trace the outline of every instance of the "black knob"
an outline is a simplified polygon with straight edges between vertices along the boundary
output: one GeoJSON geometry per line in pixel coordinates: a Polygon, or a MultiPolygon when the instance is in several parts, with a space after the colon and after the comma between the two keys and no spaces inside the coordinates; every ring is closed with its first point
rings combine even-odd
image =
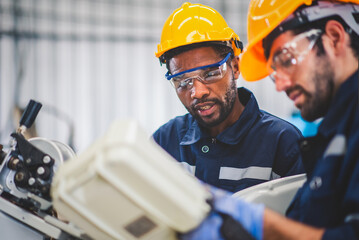
{"type": "Polygon", "coordinates": [[[20,126],[24,125],[25,126],[28,128],[30,128],[34,122],[36,117],[42,106],[42,104],[33,100],[30,100],[21,118],[20,122],[20,126]]]}

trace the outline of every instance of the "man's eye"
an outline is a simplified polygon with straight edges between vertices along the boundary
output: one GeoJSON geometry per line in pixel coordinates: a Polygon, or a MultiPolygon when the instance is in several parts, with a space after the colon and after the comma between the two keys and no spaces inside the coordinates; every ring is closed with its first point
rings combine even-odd
{"type": "Polygon", "coordinates": [[[182,88],[187,86],[189,84],[185,81],[181,81],[179,84],[180,85],[178,86],[182,88]]]}
{"type": "Polygon", "coordinates": [[[204,78],[207,80],[215,79],[219,77],[220,75],[221,77],[221,71],[219,69],[215,69],[213,70],[208,71],[204,74],[204,78]]]}
{"type": "Polygon", "coordinates": [[[283,67],[287,67],[285,68],[291,67],[291,66],[296,64],[296,60],[292,53],[288,51],[284,52],[283,52],[278,60],[280,61],[280,65],[283,67]]]}
{"type": "Polygon", "coordinates": [[[178,82],[177,88],[185,89],[186,88],[191,85],[191,81],[192,82],[191,78],[187,78],[189,79],[182,80],[178,82]]]}

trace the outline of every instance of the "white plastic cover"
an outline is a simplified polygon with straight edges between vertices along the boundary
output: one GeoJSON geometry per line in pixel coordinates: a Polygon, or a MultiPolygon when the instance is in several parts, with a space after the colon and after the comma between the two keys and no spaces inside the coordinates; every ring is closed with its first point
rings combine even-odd
{"type": "Polygon", "coordinates": [[[78,226],[95,239],[124,239],[128,240],[135,239],[176,239],[174,231],[185,232],[197,226],[211,209],[205,201],[210,195],[193,176],[189,175],[174,159],[143,132],[134,121],[119,121],[114,123],[106,134],[76,159],[71,159],[61,166],[52,183],[52,194],[54,207],[59,213],[78,226]]]}

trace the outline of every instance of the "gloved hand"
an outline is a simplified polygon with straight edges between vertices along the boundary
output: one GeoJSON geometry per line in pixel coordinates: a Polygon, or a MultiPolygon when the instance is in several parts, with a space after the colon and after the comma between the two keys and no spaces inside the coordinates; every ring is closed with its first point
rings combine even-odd
{"type": "Polygon", "coordinates": [[[264,204],[257,204],[249,203],[231,196],[231,193],[214,187],[208,186],[213,197],[212,201],[213,209],[203,222],[195,229],[178,237],[182,240],[223,240],[224,238],[220,230],[223,220],[218,212],[220,212],[229,215],[238,222],[257,240],[262,240],[263,236],[263,222],[264,204]]]}

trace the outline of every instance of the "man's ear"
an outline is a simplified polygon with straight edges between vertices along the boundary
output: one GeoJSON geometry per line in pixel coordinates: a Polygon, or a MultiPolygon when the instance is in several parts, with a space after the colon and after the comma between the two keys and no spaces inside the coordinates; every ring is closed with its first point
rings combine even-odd
{"type": "Polygon", "coordinates": [[[240,60],[239,56],[235,56],[232,60],[232,67],[235,80],[236,79],[238,79],[240,72],[240,60]]]}
{"type": "Polygon", "coordinates": [[[329,20],[326,24],[325,29],[325,33],[328,38],[330,46],[334,48],[334,54],[337,55],[343,53],[343,48],[345,48],[347,43],[346,36],[346,32],[342,24],[339,22],[335,20],[329,20]]]}

